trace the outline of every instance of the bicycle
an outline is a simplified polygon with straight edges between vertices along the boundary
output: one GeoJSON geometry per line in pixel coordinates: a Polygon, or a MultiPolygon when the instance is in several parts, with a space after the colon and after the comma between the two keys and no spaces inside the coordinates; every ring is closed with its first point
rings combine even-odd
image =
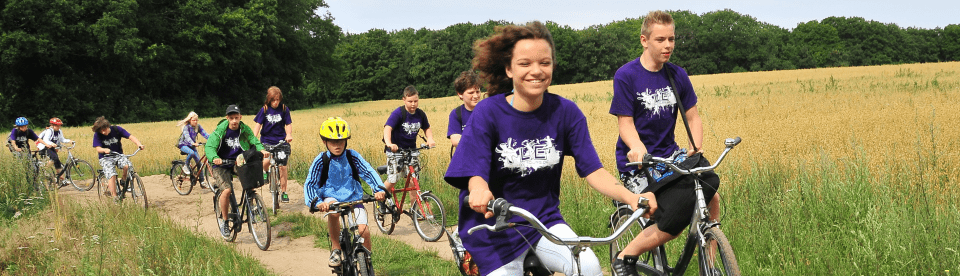
{"type": "MultiPolygon", "coordinates": [[[[649,207],[647,199],[642,197],[638,200],[638,211],[627,217],[624,224],[616,228],[610,236],[602,238],[583,236],[568,238],[559,237],[554,234],[537,218],[533,214],[522,208],[515,206],[502,198],[493,199],[487,204],[487,209],[495,214],[496,220],[494,225],[481,224],[468,229],[468,234],[472,234],[477,231],[483,229],[490,231],[497,232],[520,226],[533,228],[542,234],[543,238],[555,244],[566,246],[570,251],[574,261],[574,275],[582,275],[579,255],[575,254],[589,249],[589,247],[610,244],[614,242],[625,233],[629,225],[637,221],[649,207]],[[515,215],[527,220],[528,224],[512,222],[508,221],[515,215]]],[[[524,275],[554,275],[541,264],[532,250],[530,250],[524,260],[524,275]]],[[[464,202],[468,202],[470,197],[465,197],[464,202]]]]}
{"type": "MultiPolygon", "coordinates": [[[[226,222],[223,218],[219,202],[219,197],[224,189],[218,189],[214,195],[213,199],[214,211],[218,226],[226,224],[231,230],[231,235],[221,235],[226,242],[233,242],[242,229],[242,224],[247,222],[250,233],[252,234],[257,245],[261,250],[265,251],[269,248],[271,240],[271,230],[268,215],[264,210],[264,205],[262,199],[256,192],[256,187],[249,187],[250,184],[241,177],[241,184],[243,188],[241,195],[242,202],[238,204],[235,195],[235,190],[230,197],[230,211],[227,215],[226,222]]],[[[233,160],[223,160],[222,164],[228,166],[236,164],[233,160]]],[[[232,173],[236,175],[236,166],[232,173]]]]}
{"type": "MultiPolygon", "coordinates": [[[[98,190],[98,196],[103,200],[107,198],[112,198],[119,203],[123,201],[128,196],[125,194],[130,193],[129,197],[133,200],[136,205],[142,205],[145,210],[149,207],[143,184],[141,179],[132,163],[131,163],[125,176],[122,179],[119,172],[114,186],[114,193],[116,193],[116,197],[112,197],[107,184],[104,171],[102,169],[98,170],[97,182],[98,190]]],[[[139,147],[133,154],[128,155],[115,152],[104,154],[104,157],[116,157],[123,156],[129,158],[135,156],[140,151],[139,147]]],[[[123,170],[118,158],[115,168],[118,172],[123,170]]]]}
{"type": "Polygon", "coordinates": [[[72,145],[65,148],[68,154],[68,159],[64,162],[62,170],[66,180],[72,184],[78,191],[87,191],[93,188],[97,179],[93,166],[86,161],[75,157],[71,151],[76,145],[76,141],[71,141],[72,145]]]}
{"type": "MultiPolygon", "coordinates": [[[[444,208],[439,198],[430,191],[421,191],[418,176],[420,169],[420,162],[413,162],[414,158],[418,155],[420,150],[431,148],[423,143],[420,147],[411,149],[401,149],[397,152],[402,155],[398,163],[400,167],[407,165],[405,169],[400,170],[400,177],[406,179],[404,189],[394,189],[392,197],[397,198],[396,193],[403,193],[395,207],[391,207],[388,213],[382,213],[381,208],[374,208],[374,218],[378,227],[383,233],[388,235],[392,233],[399,219],[400,209],[405,214],[410,215],[418,234],[426,241],[431,242],[436,241],[443,235],[446,221],[444,208]],[[408,192],[415,192],[416,196],[412,198],[412,207],[408,210],[402,210],[408,192]],[[388,214],[391,218],[387,219],[388,214]]],[[[387,169],[386,165],[377,168],[378,173],[385,174],[387,169]]]]}
{"type": "MultiPolygon", "coordinates": [[[[358,227],[353,220],[352,213],[355,205],[376,201],[371,195],[364,194],[361,200],[349,202],[338,202],[330,205],[330,211],[323,216],[336,213],[340,215],[340,231],[339,242],[341,250],[341,264],[336,267],[332,267],[334,273],[338,275],[348,275],[373,276],[374,274],[371,258],[371,251],[363,246],[364,240],[358,232],[358,227]]],[[[315,198],[311,201],[310,214],[319,211],[316,207],[319,198],[315,198]]]]}
{"type": "MultiPolygon", "coordinates": [[[[702,181],[697,177],[695,185],[696,206],[692,215],[686,242],[675,265],[670,267],[664,244],[641,255],[637,263],[639,273],[649,275],[683,275],[693,256],[694,251],[698,251],[698,264],[700,275],[741,275],[732,247],[719,227],[721,223],[711,220],[702,190],[702,181]]],[[[684,175],[697,175],[701,173],[714,170],[724,159],[728,152],[741,142],[741,138],[727,138],[724,143],[726,147],[718,159],[712,166],[687,169],[682,169],[673,161],[675,156],[668,158],[645,156],[643,161],[628,163],[627,166],[664,164],[676,173],[684,175]]],[[[610,245],[611,264],[622,249],[644,228],[653,224],[651,220],[643,219],[640,224],[633,225],[634,221],[623,221],[622,218],[633,213],[628,206],[621,206],[611,215],[609,226],[620,228],[631,226],[630,235],[610,245]]]]}
{"type": "MultiPolygon", "coordinates": [[[[216,192],[216,190],[211,183],[210,179],[211,175],[210,168],[205,156],[205,152],[202,150],[205,143],[198,143],[198,150],[199,148],[198,155],[200,162],[194,162],[196,163],[200,163],[190,167],[192,173],[188,176],[183,170],[183,168],[187,163],[189,156],[182,159],[171,161],[171,166],[168,175],[175,190],[181,195],[188,195],[191,193],[194,186],[200,183],[201,187],[208,187],[212,192],[216,192]],[[201,175],[204,181],[199,181],[201,175]]],[[[181,151],[180,154],[186,157],[186,153],[181,151]]]]}
{"type": "Polygon", "coordinates": [[[273,201],[272,208],[273,206],[273,214],[276,216],[280,207],[279,202],[280,192],[279,188],[280,172],[275,157],[277,153],[282,151],[281,145],[287,144],[285,140],[281,140],[277,145],[271,146],[264,145],[266,151],[270,152],[269,161],[270,163],[268,171],[268,175],[269,189],[271,193],[271,198],[273,201]]]}

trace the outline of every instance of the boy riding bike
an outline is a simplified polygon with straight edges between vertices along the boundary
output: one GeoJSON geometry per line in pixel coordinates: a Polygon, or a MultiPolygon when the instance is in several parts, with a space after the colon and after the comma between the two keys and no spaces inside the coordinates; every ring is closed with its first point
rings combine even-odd
{"type": "MultiPolygon", "coordinates": [[[[407,164],[398,164],[403,154],[397,152],[401,149],[408,149],[416,147],[416,138],[421,129],[425,134],[427,145],[431,148],[436,146],[427,116],[422,110],[418,108],[419,102],[419,96],[417,90],[412,84],[404,88],[402,98],[404,105],[399,107],[392,112],[385,123],[383,131],[383,140],[385,144],[385,153],[387,157],[387,179],[384,184],[387,190],[392,191],[395,184],[398,180],[400,173],[398,168],[407,164]]],[[[383,213],[389,213],[394,204],[389,200],[384,204],[379,204],[383,213]]],[[[418,156],[414,156],[412,162],[418,162],[418,156]]]]}
{"type": "Polygon", "coordinates": [[[31,140],[37,141],[39,138],[33,130],[29,128],[29,122],[27,118],[23,117],[18,117],[15,121],[15,128],[11,130],[8,140],[9,146],[14,155],[19,157],[30,156],[29,149],[29,145],[28,141],[31,140]]]}
{"type": "MultiPolygon", "coordinates": [[[[382,201],[385,197],[385,192],[381,187],[382,183],[378,174],[372,167],[358,152],[347,148],[347,142],[351,135],[348,123],[339,117],[330,117],[320,125],[320,135],[328,151],[320,153],[315,159],[309,170],[304,186],[304,202],[308,207],[318,199],[323,200],[315,206],[322,212],[326,212],[331,204],[338,202],[347,202],[359,200],[364,192],[359,179],[365,181],[374,193],[375,200],[382,201]]],[[[339,242],[339,214],[330,214],[328,218],[328,229],[332,247],[329,266],[334,267],[339,266],[341,262],[341,250],[339,242]]],[[[355,222],[364,240],[363,244],[369,251],[371,247],[370,233],[367,229],[367,217],[366,212],[362,205],[356,205],[353,213],[355,222]]]]}
{"type": "Polygon", "coordinates": [[[112,126],[106,118],[101,115],[95,122],[92,128],[94,132],[93,142],[93,146],[98,153],[99,162],[103,170],[105,179],[107,179],[108,190],[111,196],[117,198],[116,189],[117,172],[116,164],[119,163],[123,171],[122,175],[127,175],[127,171],[131,164],[128,158],[122,155],[123,149],[121,139],[126,138],[136,143],[140,150],[145,148],[136,137],[132,135],[120,126],[112,126]],[[120,155],[112,156],[104,156],[112,152],[120,153],[120,155]]]}
{"type": "Polygon", "coordinates": [[[71,142],[71,140],[65,138],[60,130],[63,122],[58,118],[55,117],[50,119],[48,128],[41,132],[39,135],[36,143],[39,151],[43,154],[47,155],[53,163],[57,171],[56,177],[58,182],[62,185],[70,185],[67,183],[63,183],[63,166],[58,155],[59,150],[57,147],[61,146],[62,144],[71,142]]]}
{"type": "MultiPolygon", "coordinates": [[[[214,132],[210,134],[204,147],[207,158],[212,165],[212,175],[219,183],[217,188],[223,190],[219,198],[222,221],[227,221],[230,208],[230,198],[233,187],[232,182],[233,178],[234,164],[224,165],[224,160],[234,160],[252,146],[263,153],[264,157],[269,156],[260,142],[254,135],[252,130],[240,120],[243,118],[237,105],[229,105],[226,110],[224,119],[219,122],[214,132]]],[[[230,236],[232,229],[225,223],[219,227],[224,236],[230,236]]]]}

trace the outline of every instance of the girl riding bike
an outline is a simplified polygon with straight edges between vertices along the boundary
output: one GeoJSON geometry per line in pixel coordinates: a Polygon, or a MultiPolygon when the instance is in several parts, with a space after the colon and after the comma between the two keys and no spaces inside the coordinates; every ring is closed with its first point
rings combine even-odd
{"type": "MultiPolygon", "coordinates": [[[[198,140],[197,142],[198,134],[202,135],[205,139],[209,138],[209,134],[199,125],[197,113],[191,111],[185,118],[177,123],[177,127],[181,127],[181,134],[178,140],[177,146],[181,151],[187,155],[187,160],[185,166],[182,167],[185,174],[190,175],[191,161],[195,162],[199,165],[201,161],[198,156],[197,152],[198,140]]],[[[198,176],[201,183],[205,181],[203,174],[199,172],[198,176]]]]}

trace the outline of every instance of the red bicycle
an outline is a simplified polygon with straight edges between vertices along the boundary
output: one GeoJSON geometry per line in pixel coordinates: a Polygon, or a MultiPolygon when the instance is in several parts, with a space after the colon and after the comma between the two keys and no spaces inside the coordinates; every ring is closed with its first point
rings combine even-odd
{"type": "MultiPolygon", "coordinates": [[[[400,218],[401,213],[411,216],[417,233],[426,241],[431,242],[436,241],[443,235],[446,220],[444,208],[439,198],[430,191],[421,191],[419,183],[420,162],[418,160],[420,150],[430,148],[424,144],[417,148],[409,149],[401,149],[397,152],[402,155],[398,162],[400,177],[405,179],[403,189],[394,189],[392,198],[396,201],[397,205],[389,208],[374,208],[375,220],[378,228],[385,234],[391,234],[400,218]],[[408,193],[413,195],[410,209],[404,210],[404,204],[408,193]],[[383,209],[388,209],[385,213],[383,209]],[[398,193],[402,196],[397,197],[398,193]]],[[[388,166],[381,166],[376,169],[381,174],[385,174],[388,166]]]]}

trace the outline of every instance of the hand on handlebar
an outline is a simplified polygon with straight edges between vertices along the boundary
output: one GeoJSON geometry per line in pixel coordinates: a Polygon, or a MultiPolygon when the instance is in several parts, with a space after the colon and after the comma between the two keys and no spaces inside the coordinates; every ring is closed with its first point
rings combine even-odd
{"type": "Polygon", "coordinates": [[[385,200],[386,196],[385,197],[385,192],[381,191],[374,194],[374,196],[375,200],[380,201],[381,201],[385,200]]]}
{"type": "Polygon", "coordinates": [[[216,165],[221,165],[223,164],[223,160],[221,158],[217,158],[213,160],[213,164],[216,165]]]}
{"type": "Polygon", "coordinates": [[[392,152],[397,152],[399,149],[398,145],[394,144],[391,143],[386,145],[390,150],[392,152]]]}
{"type": "Polygon", "coordinates": [[[638,200],[632,203],[634,210],[636,210],[640,207],[639,204],[639,198],[643,198],[647,199],[647,203],[648,209],[643,215],[644,218],[650,219],[656,210],[657,210],[658,206],[655,196],[652,192],[647,192],[637,195],[638,200]]]}
{"type": "Polygon", "coordinates": [[[318,211],[323,212],[327,212],[332,204],[337,203],[335,202],[330,203],[326,202],[322,202],[316,205],[318,211]]]}
{"type": "Polygon", "coordinates": [[[490,218],[494,216],[494,213],[488,210],[488,203],[496,198],[489,189],[484,190],[480,189],[476,190],[471,190],[467,198],[467,203],[471,209],[479,213],[484,214],[484,218],[490,218]]]}

